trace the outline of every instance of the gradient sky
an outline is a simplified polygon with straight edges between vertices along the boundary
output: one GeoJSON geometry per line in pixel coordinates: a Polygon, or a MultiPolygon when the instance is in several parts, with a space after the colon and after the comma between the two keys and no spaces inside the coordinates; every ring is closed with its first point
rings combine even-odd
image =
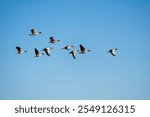
{"type": "Polygon", "coordinates": [[[150,0],[0,0],[0,12],[1,16],[0,23],[0,32],[1,36],[0,43],[1,44],[0,48],[1,52],[0,59],[0,99],[70,99],[150,99],[150,0]],[[69,53],[68,55],[68,51],[60,49],[66,45],[74,45],[75,49],[79,49],[79,44],[84,45],[87,49],[91,49],[92,53],[87,53],[83,55],[77,54],[77,58],[75,61],[69,53]],[[35,47],[40,50],[46,47],[53,47],[51,58],[47,56],[42,56],[38,58],[33,58],[34,54],[34,49],[35,47]],[[30,30],[34,28],[42,32],[42,35],[34,37],[29,36],[30,30]],[[21,55],[16,55],[16,46],[19,46],[28,51],[28,52],[21,55]],[[61,43],[49,44],[49,36],[53,36],[57,39],[61,39],[61,43]],[[107,51],[113,47],[118,48],[116,57],[111,56],[107,51]]]}

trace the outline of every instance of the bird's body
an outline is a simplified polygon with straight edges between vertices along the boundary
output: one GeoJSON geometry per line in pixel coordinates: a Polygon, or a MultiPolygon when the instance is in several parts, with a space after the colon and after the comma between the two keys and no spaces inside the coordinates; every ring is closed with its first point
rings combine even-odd
{"type": "Polygon", "coordinates": [[[50,42],[49,43],[61,42],[59,41],[61,40],[57,40],[53,37],[50,37],[50,42]]]}
{"type": "Polygon", "coordinates": [[[62,49],[70,50],[70,49],[74,47],[75,46],[68,45],[63,48],[62,49]]]}
{"type": "Polygon", "coordinates": [[[17,53],[15,54],[21,54],[25,52],[27,52],[27,51],[22,49],[21,47],[17,46],[16,45],[17,53]]]}
{"type": "Polygon", "coordinates": [[[35,48],[34,50],[35,52],[35,56],[33,57],[39,57],[45,54],[41,53],[35,48]]]}
{"type": "Polygon", "coordinates": [[[48,55],[46,56],[50,56],[50,49],[53,49],[50,47],[51,48],[48,47],[43,49],[43,51],[48,55]]]}
{"type": "Polygon", "coordinates": [[[31,34],[28,34],[31,36],[35,36],[41,34],[43,32],[39,32],[34,29],[31,29],[31,34]]]}
{"type": "Polygon", "coordinates": [[[119,50],[117,48],[113,48],[108,51],[108,52],[112,54],[114,56],[116,56],[116,50],[119,50]]]}
{"type": "Polygon", "coordinates": [[[77,51],[75,50],[72,51],[68,53],[71,54],[72,54],[73,58],[76,59],[76,55],[77,51]]]}
{"type": "Polygon", "coordinates": [[[91,50],[86,50],[84,46],[82,45],[80,45],[80,50],[77,51],[81,54],[83,54],[89,52],[91,52],[91,50]]]}

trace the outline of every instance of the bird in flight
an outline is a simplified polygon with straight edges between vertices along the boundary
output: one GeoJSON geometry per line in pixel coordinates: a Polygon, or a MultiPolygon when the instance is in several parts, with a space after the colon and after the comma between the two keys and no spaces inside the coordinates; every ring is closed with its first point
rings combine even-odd
{"type": "Polygon", "coordinates": [[[27,52],[27,51],[22,49],[21,47],[17,46],[16,45],[17,53],[15,54],[21,54],[25,52],[27,52]]]}
{"type": "Polygon", "coordinates": [[[77,51],[75,50],[72,51],[68,53],[73,55],[71,56],[75,59],[76,59],[76,55],[77,51]]]}
{"type": "Polygon", "coordinates": [[[43,33],[41,32],[39,32],[34,29],[31,29],[31,34],[28,35],[33,36],[35,36],[43,33]]]}
{"type": "Polygon", "coordinates": [[[80,50],[77,51],[81,54],[83,54],[89,52],[91,52],[91,50],[86,50],[84,46],[80,44],[80,50]]]}
{"type": "Polygon", "coordinates": [[[44,53],[40,53],[35,47],[34,52],[35,50],[35,56],[33,57],[39,57],[43,55],[44,55],[44,53]]]}
{"type": "Polygon", "coordinates": [[[53,37],[50,37],[50,42],[49,43],[61,42],[59,41],[61,40],[57,40],[53,37]]]}
{"type": "Polygon", "coordinates": [[[50,49],[52,49],[52,47],[46,47],[48,48],[44,48],[43,51],[48,55],[46,56],[50,56],[50,49]]]}
{"type": "Polygon", "coordinates": [[[119,50],[117,48],[113,48],[108,51],[108,52],[112,54],[112,56],[116,56],[116,50],[119,50]]]}
{"type": "Polygon", "coordinates": [[[62,49],[70,50],[70,49],[74,47],[75,46],[69,45],[68,45],[63,48],[62,49]]]}

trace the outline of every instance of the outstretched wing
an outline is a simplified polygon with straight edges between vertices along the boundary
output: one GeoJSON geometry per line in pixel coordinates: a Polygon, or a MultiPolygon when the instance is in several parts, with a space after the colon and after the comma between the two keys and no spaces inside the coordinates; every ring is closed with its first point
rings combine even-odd
{"type": "Polygon", "coordinates": [[[76,52],[74,51],[69,52],[71,53],[74,59],[76,59],[76,52]]]}
{"type": "Polygon", "coordinates": [[[109,50],[109,52],[114,56],[116,56],[116,53],[114,49],[109,50]]]}
{"type": "Polygon", "coordinates": [[[50,37],[50,43],[55,43],[55,41],[54,37],[50,37]]]}
{"type": "Polygon", "coordinates": [[[72,53],[73,58],[76,59],[76,53],[72,53]]]}
{"type": "Polygon", "coordinates": [[[16,48],[19,54],[20,52],[21,54],[21,48],[17,46],[16,47],[16,48]]]}
{"type": "Polygon", "coordinates": [[[34,51],[35,49],[35,54],[38,55],[39,55],[39,52],[35,47],[34,51]]]}
{"type": "Polygon", "coordinates": [[[82,45],[80,45],[80,49],[82,53],[83,52],[85,51],[85,47],[82,45]]]}
{"type": "Polygon", "coordinates": [[[54,37],[50,37],[51,40],[54,40],[54,37]]]}
{"type": "Polygon", "coordinates": [[[43,49],[48,56],[50,56],[50,51],[46,48],[43,49]]]}
{"type": "Polygon", "coordinates": [[[34,34],[36,33],[36,30],[35,29],[31,29],[31,33],[34,34]]]}

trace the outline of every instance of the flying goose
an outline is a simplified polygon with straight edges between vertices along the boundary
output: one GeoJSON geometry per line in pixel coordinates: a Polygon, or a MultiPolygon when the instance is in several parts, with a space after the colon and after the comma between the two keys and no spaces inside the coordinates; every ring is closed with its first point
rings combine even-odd
{"type": "Polygon", "coordinates": [[[89,52],[91,52],[91,50],[86,50],[84,46],[80,44],[80,50],[77,51],[81,54],[83,54],[89,52]]]}
{"type": "Polygon", "coordinates": [[[41,34],[43,32],[39,32],[34,29],[31,29],[31,34],[28,34],[31,36],[35,36],[41,34]]]}
{"type": "Polygon", "coordinates": [[[34,52],[35,50],[35,56],[33,57],[39,57],[43,55],[44,55],[44,53],[40,53],[35,47],[34,52]]]}
{"type": "Polygon", "coordinates": [[[73,58],[76,59],[76,55],[77,51],[75,50],[72,51],[68,53],[71,54],[72,54],[73,58]]]}
{"type": "Polygon", "coordinates": [[[108,52],[112,54],[114,56],[116,56],[116,50],[119,50],[117,48],[113,48],[108,51],[108,52]]]}
{"type": "Polygon", "coordinates": [[[59,41],[61,40],[57,40],[53,37],[50,37],[50,42],[49,43],[61,42],[59,41]]]}
{"type": "Polygon", "coordinates": [[[21,54],[25,52],[26,52],[28,51],[24,50],[21,48],[17,46],[16,45],[17,53],[15,54],[21,54]]]}
{"type": "Polygon", "coordinates": [[[52,47],[46,47],[48,48],[44,48],[43,51],[48,55],[46,56],[50,56],[50,49],[52,49],[52,47]]]}
{"type": "Polygon", "coordinates": [[[63,48],[62,49],[70,50],[70,49],[74,47],[75,46],[68,45],[63,48]]]}

